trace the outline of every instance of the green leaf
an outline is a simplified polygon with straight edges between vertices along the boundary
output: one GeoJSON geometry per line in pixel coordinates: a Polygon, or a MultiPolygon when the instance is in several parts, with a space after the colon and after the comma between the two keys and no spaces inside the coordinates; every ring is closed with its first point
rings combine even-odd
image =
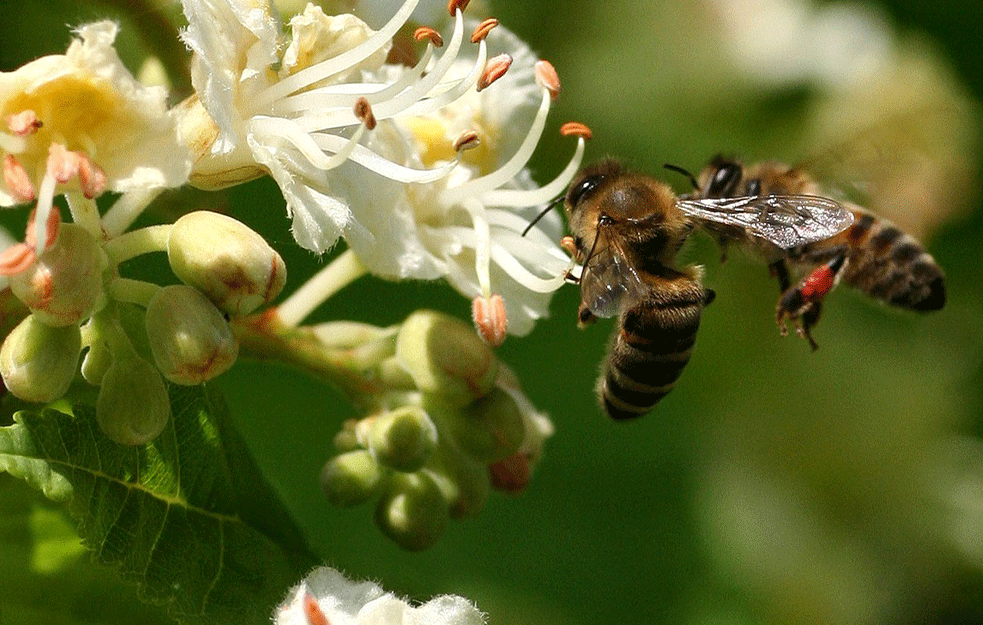
{"type": "Polygon", "coordinates": [[[0,621],[5,625],[63,625],[67,623],[94,625],[113,625],[118,624],[163,625],[171,621],[160,609],[138,601],[136,586],[122,582],[112,569],[94,564],[90,555],[83,547],[71,521],[60,506],[41,497],[23,482],[6,475],[0,475],[0,561],[7,566],[0,566],[0,621]]]}
{"type": "Polygon", "coordinates": [[[274,606],[313,563],[294,525],[257,470],[239,438],[229,426],[227,411],[217,394],[205,386],[187,387],[169,386],[173,417],[162,435],[151,444],[131,448],[111,442],[99,430],[92,407],[78,404],[72,411],[21,411],[14,416],[15,424],[0,430],[0,468],[38,488],[50,499],[67,503],[84,543],[101,563],[118,565],[123,578],[138,582],[142,599],[167,606],[171,615],[186,623],[268,623],[274,606]]]}

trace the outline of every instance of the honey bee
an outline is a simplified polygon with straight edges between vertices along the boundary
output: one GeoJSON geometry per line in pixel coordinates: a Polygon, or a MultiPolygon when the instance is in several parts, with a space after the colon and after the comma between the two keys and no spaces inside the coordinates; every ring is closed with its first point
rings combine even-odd
{"type": "MultiPolygon", "coordinates": [[[[778,279],[781,295],[776,307],[776,318],[783,335],[787,320],[798,326],[798,333],[808,340],[813,350],[818,347],[810,331],[819,322],[823,299],[840,280],[887,304],[915,311],[932,311],[942,309],[946,299],[943,272],[919,242],[890,223],[854,204],[844,203],[853,215],[853,224],[841,232],[817,241],[807,242],[782,250],[762,250],[771,272],[778,279]],[[789,272],[790,266],[803,276],[793,285],[789,272]]],[[[799,194],[822,195],[819,185],[802,169],[777,163],[763,163],[746,167],[736,160],[716,157],[701,173],[698,179],[691,179],[696,190],[683,198],[700,199],[799,194]]],[[[741,242],[742,232],[707,224],[724,248],[731,242],[741,242]]]]}
{"type": "Polygon", "coordinates": [[[700,197],[677,198],[669,186],[653,178],[629,172],[615,161],[605,161],[585,169],[573,180],[563,201],[572,235],[564,237],[560,244],[583,266],[578,280],[581,291],[579,325],[593,323],[597,317],[620,317],[596,389],[605,412],[614,419],[629,419],[646,413],[670,391],[689,360],[704,307],[713,302],[714,292],[701,284],[701,266],[673,267],[676,253],[697,226],[703,226],[723,240],[747,242],[780,253],[832,237],[850,226],[852,214],[830,198],[806,195],[760,195],[719,198],[700,197]]]}

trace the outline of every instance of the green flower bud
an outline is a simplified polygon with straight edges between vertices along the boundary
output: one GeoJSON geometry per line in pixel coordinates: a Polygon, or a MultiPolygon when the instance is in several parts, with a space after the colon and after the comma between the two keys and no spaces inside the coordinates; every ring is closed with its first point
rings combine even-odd
{"type": "Polygon", "coordinates": [[[105,373],[111,365],[113,360],[112,355],[105,342],[101,341],[96,341],[88,349],[82,361],[81,372],[84,379],[90,384],[95,386],[99,386],[105,373]]]}
{"type": "Polygon", "coordinates": [[[238,354],[238,342],[224,316],[207,298],[194,288],[184,285],[172,285],[161,289],[152,299],[146,309],[145,325],[153,357],[159,369],[168,380],[176,384],[191,385],[207,381],[228,370],[234,363],[238,354]]]}
{"type": "Polygon", "coordinates": [[[286,280],[286,267],[281,257],[261,236],[240,222],[230,217],[209,211],[196,211],[183,216],[175,222],[168,239],[168,260],[173,271],[183,282],[198,289],[222,310],[232,316],[246,315],[278,295],[286,280]]]}
{"type": "Polygon", "coordinates": [[[140,445],[154,440],[164,429],[170,416],[169,399],[164,381],[156,368],[140,357],[116,359],[103,376],[96,404],[96,418],[101,429],[113,441],[126,445],[140,445]]]}
{"type": "Polygon", "coordinates": [[[438,436],[436,428],[426,413],[418,406],[406,406],[391,412],[372,416],[362,420],[359,426],[365,442],[377,460],[382,464],[398,471],[411,472],[419,470],[432,454],[437,445],[438,436]]]}
{"type": "Polygon", "coordinates": [[[30,314],[10,332],[0,348],[0,373],[6,386],[14,396],[29,402],[47,403],[64,396],[75,375],[81,349],[81,334],[78,326],[54,327],[40,321],[35,314],[30,314]]]}
{"type": "Polygon", "coordinates": [[[450,445],[441,445],[425,470],[441,490],[448,504],[450,517],[456,519],[466,518],[474,516],[483,509],[490,493],[490,478],[486,466],[477,462],[469,456],[450,445]]]}
{"type": "Polygon", "coordinates": [[[480,463],[487,464],[506,457],[517,451],[525,436],[525,427],[521,412],[513,399],[503,390],[496,388],[486,396],[461,409],[441,405],[438,397],[430,396],[425,398],[424,406],[447,430],[463,451],[480,463]]]}
{"type": "Polygon", "coordinates": [[[447,503],[441,491],[430,477],[422,473],[396,473],[393,477],[390,490],[381,498],[376,509],[375,520],[381,531],[402,548],[411,551],[420,551],[431,547],[445,531],[449,516],[447,503]]]}
{"type": "Polygon", "coordinates": [[[89,316],[103,293],[103,262],[102,253],[96,240],[83,228],[74,224],[62,224],[56,241],[26,269],[10,277],[10,286],[15,296],[34,312],[40,321],[53,326],[77,325],[89,316]]]}
{"type": "Polygon", "coordinates": [[[338,506],[354,506],[365,502],[379,494],[383,483],[384,473],[370,452],[363,449],[342,454],[331,459],[323,467],[320,478],[322,488],[331,504],[338,506]]]}
{"type": "Polygon", "coordinates": [[[490,347],[476,334],[471,326],[453,317],[430,311],[421,311],[413,314],[404,322],[397,337],[396,357],[413,379],[420,390],[440,395],[449,404],[462,407],[487,394],[495,385],[498,363],[490,347]]]}

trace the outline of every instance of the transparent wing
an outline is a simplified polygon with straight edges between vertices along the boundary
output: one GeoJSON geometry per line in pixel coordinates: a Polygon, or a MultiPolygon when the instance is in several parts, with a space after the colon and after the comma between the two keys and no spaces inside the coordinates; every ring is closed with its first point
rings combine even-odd
{"type": "Polygon", "coordinates": [[[751,236],[767,241],[785,250],[801,245],[827,239],[848,228],[853,222],[853,214],[837,202],[826,197],[809,195],[767,195],[719,199],[677,200],[677,206],[687,215],[701,221],[746,229],[751,236]]]}
{"type": "Polygon", "coordinates": [[[632,303],[641,299],[646,291],[646,287],[614,237],[606,236],[607,229],[601,226],[597,231],[597,239],[593,245],[593,250],[584,265],[580,280],[582,302],[595,316],[605,318],[617,315],[625,302],[632,303]]]}

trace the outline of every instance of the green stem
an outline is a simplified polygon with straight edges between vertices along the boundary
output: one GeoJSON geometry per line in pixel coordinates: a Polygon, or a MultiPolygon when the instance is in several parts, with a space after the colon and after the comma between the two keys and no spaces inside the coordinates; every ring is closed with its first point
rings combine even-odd
{"type": "Polygon", "coordinates": [[[118,264],[137,256],[152,252],[166,251],[168,239],[173,226],[169,224],[147,227],[125,233],[107,242],[104,247],[107,254],[114,263],[118,264]]]}
{"type": "Polygon", "coordinates": [[[136,304],[145,308],[150,301],[162,288],[161,286],[143,281],[125,278],[116,278],[110,283],[108,291],[111,297],[116,300],[136,304]]]}
{"type": "MultiPolygon", "coordinates": [[[[275,309],[265,313],[244,318],[233,318],[231,324],[240,344],[240,356],[248,356],[260,359],[285,363],[299,368],[341,389],[354,404],[366,409],[374,408],[376,399],[385,388],[374,369],[374,363],[368,361],[360,351],[369,345],[353,349],[328,348],[311,327],[290,327],[280,320],[275,309]]],[[[394,337],[384,337],[383,341],[394,341],[390,351],[395,350],[394,337]]]]}

